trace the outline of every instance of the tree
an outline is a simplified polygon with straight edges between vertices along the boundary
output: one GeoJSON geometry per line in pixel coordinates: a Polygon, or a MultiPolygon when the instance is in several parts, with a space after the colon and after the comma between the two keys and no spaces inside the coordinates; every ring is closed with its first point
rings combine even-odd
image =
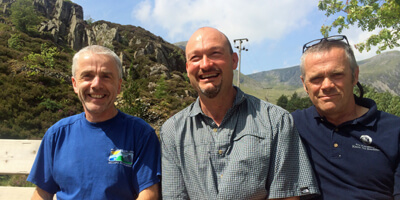
{"type": "Polygon", "coordinates": [[[283,95],[278,99],[277,104],[279,106],[285,109],[290,112],[292,112],[296,110],[297,109],[304,109],[309,107],[312,106],[312,103],[308,96],[306,97],[301,98],[297,93],[298,92],[294,92],[290,99],[290,101],[287,96],[283,95]]]}
{"type": "Polygon", "coordinates": [[[363,50],[370,51],[372,46],[378,46],[376,53],[380,53],[388,48],[392,49],[400,46],[398,42],[400,39],[400,0],[346,0],[345,2],[336,0],[320,0],[318,6],[320,10],[325,11],[325,15],[328,17],[339,13],[343,14],[336,18],[331,25],[322,25],[321,32],[325,37],[327,37],[332,28],[338,28],[338,33],[341,33],[344,28],[348,29],[350,25],[356,25],[364,31],[372,31],[376,29],[383,29],[377,34],[373,34],[364,42],[355,45],[355,48],[362,52],[363,50]]]}
{"type": "Polygon", "coordinates": [[[12,22],[16,27],[19,30],[26,33],[30,31],[31,28],[35,28],[40,22],[40,19],[34,8],[33,3],[33,1],[29,0],[17,0],[11,5],[10,12],[11,10],[11,15],[10,17],[12,22]]]}
{"type": "Polygon", "coordinates": [[[278,98],[277,103],[277,105],[283,108],[286,108],[288,103],[288,99],[287,96],[283,95],[282,95],[278,98]]]}

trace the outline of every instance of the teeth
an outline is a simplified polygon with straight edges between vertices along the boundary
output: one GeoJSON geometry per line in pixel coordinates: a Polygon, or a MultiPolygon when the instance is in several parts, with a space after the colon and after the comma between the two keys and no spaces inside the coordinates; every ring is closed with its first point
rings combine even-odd
{"type": "Polygon", "coordinates": [[[104,95],[99,95],[91,94],[90,96],[93,98],[98,98],[99,99],[104,97],[104,95]]]}
{"type": "Polygon", "coordinates": [[[218,75],[216,74],[210,74],[208,75],[203,75],[202,78],[206,78],[215,77],[218,75]]]}

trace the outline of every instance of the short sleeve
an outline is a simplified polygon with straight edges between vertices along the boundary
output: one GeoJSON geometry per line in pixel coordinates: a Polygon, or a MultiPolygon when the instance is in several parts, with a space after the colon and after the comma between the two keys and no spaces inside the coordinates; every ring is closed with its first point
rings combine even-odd
{"type": "Polygon", "coordinates": [[[307,155],[296,128],[294,126],[292,116],[288,114],[283,114],[281,120],[277,125],[277,132],[274,137],[271,149],[271,156],[272,160],[270,168],[271,170],[268,178],[268,182],[270,185],[269,198],[281,198],[293,196],[298,196],[319,193],[315,177],[307,155]]]}
{"type": "Polygon", "coordinates": [[[43,138],[40,146],[30,173],[27,180],[33,183],[40,188],[54,195],[59,189],[58,184],[54,181],[53,174],[53,157],[54,153],[53,144],[53,138],[54,134],[51,133],[49,129],[43,138]]]}
{"type": "Polygon", "coordinates": [[[135,141],[137,147],[135,153],[136,151],[136,160],[132,168],[134,176],[133,184],[138,194],[143,190],[155,184],[160,182],[161,170],[161,161],[160,144],[157,136],[153,129],[149,128],[141,136],[139,140],[135,141]],[[151,131],[148,130],[151,129],[151,131]]]}
{"type": "Polygon", "coordinates": [[[173,119],[174,118],[170,118],[162,127],[160,133],[161,142],[162,160],[162,195],[163,199],[189,199],[184,182],[183,177],[180,166],[176,147],[174,138],[175,138],[174,134],[176,134],[174,123],[172,123],[173,119]]]}

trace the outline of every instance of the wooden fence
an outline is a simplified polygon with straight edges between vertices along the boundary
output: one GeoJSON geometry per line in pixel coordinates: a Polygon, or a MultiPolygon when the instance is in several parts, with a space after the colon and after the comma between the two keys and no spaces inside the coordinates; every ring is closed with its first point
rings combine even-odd
{"type": "MultiPolygon", "coordinates": [[[[33,163],[40,144],[41,140],[22,140],[0,139],[0,174],[2,175],[29,174],[31,168],[33,163]]],[[[34,191],[35,187],[24,187],[4,186],[0,186],[0,199],[9,200],[25,200],[30,199],[34,191]]]]}

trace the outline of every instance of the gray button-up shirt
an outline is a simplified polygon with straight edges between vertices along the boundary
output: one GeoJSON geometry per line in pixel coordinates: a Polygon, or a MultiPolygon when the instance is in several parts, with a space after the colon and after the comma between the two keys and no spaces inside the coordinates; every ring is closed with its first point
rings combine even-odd
{"type": "Polygon", "coordinates": [[[195,102],[166,121],[163,125],[160,132],[162,147],[162,193],[163,199],[255,199],[280,198],[318,193],[318,191],[313,172],[297,131],[294,127],[291,115],[286,111],[279,107],[246,94],[236,87],[238,91],[233,106],[227,113],[219,127],[215,124],[213,120],[204,114],[200,107],[199,98],[195,102]]]}

